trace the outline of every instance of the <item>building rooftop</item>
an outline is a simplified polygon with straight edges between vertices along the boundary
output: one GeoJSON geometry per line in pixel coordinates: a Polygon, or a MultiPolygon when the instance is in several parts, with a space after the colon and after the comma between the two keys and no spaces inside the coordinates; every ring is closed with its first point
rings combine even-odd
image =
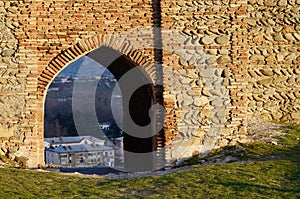
{"type": "Polygon", "coordinates": [[[51,144],[58,144],[75,143],[80,143],[82,140],[87,139],[93,142],[104,142],[104,140],[99,139],[92,136],[68,136],[66,137],[56,137],[48,138],[44,138],[44,142],[45,141],[51,144]]]}
{"type": "Polygon", "coordinates": [[[90,152],[107,151],[114,151],[114,149],[110,147],[105,146],[97,144],[84,144],[80,145],[74,145],[64,146],[60,146],[53,148],[45,149],[48,151],[50,151],[58,153],[66,153],[83,152],[90,152]]]}

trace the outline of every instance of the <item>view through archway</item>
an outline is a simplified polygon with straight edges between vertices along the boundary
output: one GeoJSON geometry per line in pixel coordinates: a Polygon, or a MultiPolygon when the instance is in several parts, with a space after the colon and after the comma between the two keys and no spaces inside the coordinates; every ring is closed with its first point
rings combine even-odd
{"type": "Polygon", "coordinates": [[[52,82],[48,89],[45,104],[44,129],[45,135],[45,160],[46,164],[52,164],[64,167],[72,168],[97,167],[113,167],[117,169],[128,171],[143,171],[152,170],[156,168],[155,152],[156,148],[156,137],[153,133],[155,130],[151,124],[151,118],[155,117],[155,111],[149,112],[150,108],[155,102],[154,98],[153,85],[146,81],[148,77],[141,69],[133,70],[131,77],[128,81],[137,82],[141,84],[132,94],[126,95],[128,89],[128,85],[119,80],[132,69],[136,67],[134,63],[125,56],[109,48],[101,47],[66,66],[64,70],[60,72],[52,82]],[[136,132],[140,130],[132,128],[132,122],[141,127],[150,126],[143,132],[136,132]],[[135,136],[133,132],[146,135],[135,136]]]}

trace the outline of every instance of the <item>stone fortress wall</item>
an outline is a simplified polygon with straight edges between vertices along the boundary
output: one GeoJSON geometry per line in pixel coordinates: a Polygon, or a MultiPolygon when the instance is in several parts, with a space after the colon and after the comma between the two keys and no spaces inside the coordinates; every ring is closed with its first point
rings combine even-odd
{"type": "Polygon", "coordinates": [[[300,1],[295,1],[281,0],[279,1],[249,1],[247,11],[249,16],[247,20],[248,32],[249,63],[248,74],[249,80],[247,89],[248,91],[248,114],[253,118],[259,117],[265,120],[278,122],[299,121],[300,117],[300,67],[300,60],[300,1]]]}
{"type": "MultiPolygon", "coordinates": [[[[170,108],[175,116],[177,131],[174,131],[175,137],[172,141],[168,155],[170,160],[176,159],[181,160],[192,155],[202,154],[212,149],[212,147],[226,145],[235,140],[239,140],[241,136],[245,136],[247,123],[246,116],[247,111],[246,104],[247,95],[246,92],[247,81],[246,77],[247,67],[246,63],[247,59],[246,55],[247,51],[245,43],[246,39],[246,24],[243,20],[246,16],[246,1],[167,1],[162,7],[163,29],[168,29],[180,31],[188,37],[187,41],[182,41],[184,45],[183,49],[188,56],[179,57],[173,56],[169,58],[165,56],[164,64],[171,67],[178,72],[177,79],[169,85],[176,85],[176,89],[170,89],[168,93],[163,96],[165,101],[171,100],[177,102],[170,108]],[[196,54],[191,53],[196,47],[196,54]]],[[[168,137],[168,129],[166,132],[168,137]]],[[[173,133],[170,137],[174,137],[173,133]]]]}
{"type": "Polygon", "coordinates": [[[0,64],[1,71],[0,84],[1,93],[0,95],[1,117],[1,125],[0,129],[1,139],[0,137],[1,147],[0,153],[3,157],[5,155],[14,160],[16,156],[22,156],[19,152],[25,148],[21,146],[25,138],[24,130],[31,127],[26,125],[26,113],[28,113],[25,107],[28,99],[26,91],[27,83],[29,79],[27,81],[28,70],[21,69],[19,63],[19,57],[16,52],[20,52],[19,43],[16,37],[15,32],[20,25],[17,19],[14,19],[14,15],[18,12],[17,2],[16,4],[9,1],[0,1],[0,49],[1,53],[0,64]]]}
{"type": "Polygon", "coordinates": [[[300,55],[300,2],[296,0],[263,1],[259,0],[223,0],[193,1],[181,0],[177,1],[107,0],[79,0],[75,1],[53,0],[44,1],[13,0],[9,1],[0,1],[0,104],[1,108],[0,119],[0,154],[15,160],[26,157],[28,166],[33,168],[43,163],[43,104],[47,87],[60,70],[79,57],[101,46],[108,46],[124,54],[136,63],[143,66],[155,84],[163,81],[163,90],[156,94],[163,97],[163,104],[166,110],[166,115],[164,131],[165,159],[168,165],[173,165],[188,157],[204,154],[212,148],[223,146],[247,139],[247,125],[253,120],[277,122],[300,122],[300,55]],[[132,30],[136,28],[148,29],[154,26],[161,28],[163,46],[168,48],[162,51],[162,75],[157,71],[154,65],[157,61],[155,57],[157,50],[148,46],[135,50],[133,46],[141,46],[145,41],[155,46],[154,31],[148,31],[146,35],[132,30]],[[181,34],[183,39],[172,40],[173,32],[181,34]],[[111,35],[124,35],[123,32],[131,32],[124,38],[120,38],[111,35]]]}

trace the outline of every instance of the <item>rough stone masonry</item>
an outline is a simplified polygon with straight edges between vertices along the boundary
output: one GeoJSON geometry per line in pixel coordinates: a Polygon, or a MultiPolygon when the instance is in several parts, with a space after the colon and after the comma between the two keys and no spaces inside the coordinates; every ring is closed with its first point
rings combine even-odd
{"type": "Polygon", "coordinates": [[[300,122],[300,0],[212,0],[198,1],[180,0],[176,1],[166,0],[157,1],[143,0],[30,0],[1,0],[0,6],[0,154],[14,160],[25,159],[27,167],[36,167],[44,164],[43,132],[44,104],[47,88],[59,71],[78,58],[102,46],[111,48],[125,55],[138,65],[142,65],[154,83],[163,82],[163,87],[156,90],[157,100],[161,102],[166,110],[164,125],[164,131],[158,144],[165,147],[163,158],[170,167],[186,158],[196,155],[202,155],[212,148],[232,144],[237,141],[247,140],[247,123],[257,120],[261,122],[300,122]],[[157,49],[148,46],[138,49],[133,48],[141,42],[155,43],[155,31],[142,35],[135,29],[158,27],[162,30],[162,43],[168,46],[169,51],[163,50],[161,59],[162,69],[160,73],[155,67],[157,49]],[[185,39],[170,42],[168,35],[171,30],[180,33],[185,39]],[[130,32],[125,39],[120,39],[117,35],[130,32]],[[174,52],[180,47],[184,57],[174,52]]]}

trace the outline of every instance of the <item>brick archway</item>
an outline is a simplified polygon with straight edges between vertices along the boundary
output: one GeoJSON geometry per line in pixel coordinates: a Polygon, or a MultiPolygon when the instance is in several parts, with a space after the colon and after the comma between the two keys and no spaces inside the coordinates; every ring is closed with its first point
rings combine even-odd
{"type": "MultiPolygon", "coordinates": [[[[75,61],[81,57],[87,55],[92,52],[99,48],[104,47],[110,49],[119,53],[120,55],[125,57],[136,66],[141,66],[154,83],[156,80],[156,70],[154,65],[151,61],[151,55],[147,54],[144,50],[134,49],[130,42],[113,35],[109,36],[96,35],[85,40],[83,40],[63,51],[54,58],[49,63],[39,75],[37,88],[38,94],[38,113],[37,117],[39,137],[36,137],[37,152],[36,156],[40,164],[44,164],[44,150],[43,146],[44,132],[44,108],[47,90],[51,83],[59,73],[71,63],[75,61]]],[[[161,92],[161,88],[154,86],[154,91],[153,95],[156,102],[162,104],[161,94],[157,94],[157,92],[161,92]]],[[[163,140],[163,131],[156,137],[159,142],[155,143],[157,151],[163,147],[163,142],[160,141],[163,140]]],[[[157,156],[161,156],[164,154],[161,153],[157,156]]]]}
{"type": "Polygon", "coordinates": [[[85,40],[79,42],[73,46],[63,51],[52,60],[50,62],[43,71],[39,74],[38,81],[38,93],[39,97],[43,97],[45,91],[50,82],[55,78],[57,74],[65,68],[69,63],[74,61],[86,54],[102,46],[111,48],[117,51],[131,59],[135,63],[140,66],[143,66],[145,70],[153,80],[155,73],[155,69],[151,67],[151,62],[148,54],[145,55],[141,50],[136,49],[127,41],[119,37],[113,35],[109,36],[96,35],[85,40]]]}

